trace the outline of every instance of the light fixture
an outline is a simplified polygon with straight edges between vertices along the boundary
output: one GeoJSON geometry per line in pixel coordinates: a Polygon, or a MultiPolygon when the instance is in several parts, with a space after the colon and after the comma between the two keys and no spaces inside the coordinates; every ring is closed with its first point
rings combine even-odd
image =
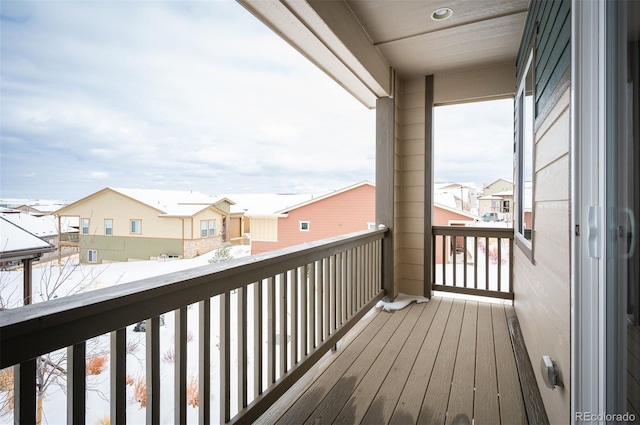
{"type": "Polygon", "coordinates": [[[440,8],[436,10],[432,13],[431,18],[436,21],[442,21],[447,19],[451,17],[453,13],[452,9],[451,9],[447,7],[443,7],[445,8],[440,8]]]}

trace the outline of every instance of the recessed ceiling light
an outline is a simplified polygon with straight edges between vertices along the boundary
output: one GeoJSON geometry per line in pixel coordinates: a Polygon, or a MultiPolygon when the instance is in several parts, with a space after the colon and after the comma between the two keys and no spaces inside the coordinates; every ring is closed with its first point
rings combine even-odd
{"type": "Polygon", "coordinates": [[[440,8],[436,10],[432,13],[431,17],[433,20],[440,21],[445,20],[451,17],[453,13],[452,9],[446,7],[444,8],[440,8]]]}

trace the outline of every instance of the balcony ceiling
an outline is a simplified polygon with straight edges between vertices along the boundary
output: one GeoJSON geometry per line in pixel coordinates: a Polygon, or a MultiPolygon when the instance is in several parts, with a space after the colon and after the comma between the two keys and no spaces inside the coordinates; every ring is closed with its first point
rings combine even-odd
{"type": "Polygon", "coordinates": [[[504,96],[506,87],[516,86],[512,80],[516,57],[526,18],[529,0],[331,0],[236,0],[367,106],[374,107],[378,98],[393,95],[395,76],[406,78],[433,74],[448,75],[464,72],[453,79],[449,87],[469,86],[456,99],[471,98],[475,96],[504,96]],[[452,8],[453,14],[448,20],[436,21],[431,18],[432,12],[441,7],[452,8]],[[474,87],[495,85],[496,80],[502,81],[500,89],[486,89],[484,93],[471,93],[474,87]],[[482,77],[473,74],[482,67],[482,77]]]}
{"type": "Polygon", "coordinates": [[[437,0],[399,0],[395,1],[381,0],[346,0],[347,4],[375,46],[399,75],[408,76],[435,74],[453,70],[474,68],[502,62],[515,62],[528,8],[528,0],[502,0],[480,1],[458,0],[447,1],[437,0]],[[438,21],[431,19],[431,15],[437,8],[448,7],[454,12],[448,20],[438,21]]]}

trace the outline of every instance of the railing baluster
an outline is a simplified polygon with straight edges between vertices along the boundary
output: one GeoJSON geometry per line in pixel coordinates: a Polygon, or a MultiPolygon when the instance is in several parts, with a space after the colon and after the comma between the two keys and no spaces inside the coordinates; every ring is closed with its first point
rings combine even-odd
{"type": "Polygon", "coordinates": [[[452,236],[453,244],[453,251],[452,255],[453,259],[453,287],[458,286],[457,275],[457,238],[456,236],[452,236]]]}
{"type": "Polygon", "coordinates": [[[279,376],[282,378],[288,369],[287,353],[288,345],[288,337],[287,314],[288,307],[287,286],[287,280],[288,272],[280,274],[280,282],[280,367],[279,376]]]}
{"type": "Polygon", "coordinates": [[[230,292],[225,292],[219,296],[220,328],[220,339],[219,343],[220,347],[220,422],[227,423],[230,419],[230,406],[231,394],[230,375],[231,375],[230,364],[230,292]]]}
{"type": "Polygon", "coordinates": [[[290,271],[291,278],[290,283],[290,289],[291,293],[290,300],[290,325],[291,333],[290,356],[291,369],[298,363],[298,344],[299,340],[298,335],[298,323],[299,325],[298,308],[299,304],[298,299],[299,271],[298,267],[290,271]]]}
{"type": "MultiPolygon", "coordinates": [[[[146,320],[145,324],[146,356],[146,422],[152,424],[160,422],[160,334],[159,330],[160,324],[160,318],[158,316],[146,320]]],[[[202,379],[200,384],[202,387],[202,379]]]]}
{"type": "Polygon", "coordinates": [[[111,395],[110,402],[110,419],[116,424],[126,424],[126,328],[122,328],[111,332],[110,337],[111,341],[110,354],[110,361],[111,365],[110,376],[110,391],[111,395]]]}
{"type": "Polygon", "coordinates": [[[86,342],[82,342],[69,347],[67,351],[67,423],[71,425],[79,424],[80,425],[85,424],[86,401],[86,342]]]}
{"type": "Polygon", "coordinates": [[[467,278],[467,236],[463,237],[463,285],[464,287],[468,287],[467,278]]]}
{"type": "Polygon", "coordinates": [[[238,367],[237,379],[238,401],[238,411],[247,406],[247,330],[248,325],[247,318],[247,288],[243,286],[237,289],[237,345],[238,367]]]}
{"type": "Polygon", "coordinates": [[[36,359],[32,359],[14,366],[14,424],[26,423],[27,424],[36,423],[36,359]]]}
{"type": "Polygon", "coordinates": [[[490,252],[489,237],[485,237],[485,285],[484,289],[487,290],[489,289],[489,262],[490,252]]]}
{"type": "Polygon", "coordinates": [[[175,311],[175,358],[174,370],[175,374],[174,383],[175,390],[174,399],[174,416],[176,423],[182,424],[186,422],[186,401],[187,397],[186,393],[187,377],[187,309],[186,306],[175,311]]]}
{"type": "Polygon", "coordinates": [[[502,246],[502,239],[500,238],[496,238],[497,244],[497,291],[501,291],[502,287],[501,282],[501,274],[502,246]]]}
{"type": "Polygon", "coordinates": [[[335,283],[335,278],[333,272],[335,257],[331,256],[324,260],[325,271],[323,281],[322,279],[323,305],[321,308],[324,310],[324,324],[322,333],[318,335],[318,341],[325,341],[332,332],[334,324],[334,319],[332,313],[334,310],[334,305],[331,297],[332,295],[332,287],[335,283]]]}
{"type": "Polygon", "coordinates": [[[268,347],[267,358],[268,367],[267,372],[268,384],[270,385],[276,382],[277,377],[276,370],[276,320],[277,316],[276,305],[276,281],[275,277],[269,277],[267,280],[267,311],[268,317],[267,340],[268,347]]]}
{"type": "MultiPolygon", "coordinates": [[[[210,306],[211,302],[209,297],[199,302],[199,323],[198,328],[199,338],[198,363],[199,379],[198,394],[199,424],[209,424],[211,420],[211,371],[210,367],[211,361],[211,310],[210,306]]],[[[153,421],[148,417],[147,423],[158,423],[160,419],[153,421]]],[[[155,327],[158,328],[158,321],[155,317],[156,322],[155,327]]],[[[149,327],[146,331],[149,332],[149,327]]]]}
{"type": "Polygon", "coordinates": [[[332,294],[332,304],[333,309],[332,314],[334,316],[334,326],[332,326],[332,330],[331,334],[333,334],[335,330],[339,329],[342,318],[342,311],[341,300],[343,296],[342,291],[341,279],[342,275],[341,268],[341,253],[337,253],[335,256],[334,267],[334,282],[332,294]]]}
{"type": "Polygon", "coordinates": [[[253,299],[254,321],[253,325],[254,333],[254,355],[253,359],[254,373],[254,399],[258,397],[263,391],[263,327],[262,323],[263,315],[263,290],[262,279],[254,283],[254,295],[253,299]]]}
{"type": "Polygon", "coordinates": [[[475,235],[473,238],[474,242],[474,254],[473,258],[474,262],[474,289],[477,289],[478,275],[478,239],[475,235]]]}
{"type": "Polygon", "coordinates": [[[317,345],[316,336],[321,339],[322,329],[322,322],[323,322],[321,301],[322,297],[322,290],[323,272],[322,259],[314,263],[315,273],[313,273],[313,278],[310,282],[309,287],[309,295],[310,299],[309,308],[309,315],[310,319],[309,328],[309,353],[313,351],[317,345]]]}
{"type": "Polygon", "coordinates": [[[446,264],[448,261],[448,257],[446,249],[446,241],[447,237],[444,235],[442,235],[442,272],[443,280],[442,285],[446,285],[447,280],[446,269],[446,264]]]}
{"type": "Polygon", "coordinates": [[[305,267],[301,268],[302,273],[301,276],[302,278],[300,287],[301,291],[300,297],[301,301],[301,311],[300,315],[301,319],[301,324],[300,328],[301,334],[301,348],[300,357],[303,358],[309,353],[309,345],[310,337],[313,333],[314,325],[313,319],[309,319],[309,310],[312,310],[314,302],[313,297],[313,288],[310,292],[308,289],[310,283],[315,281],[315,262],[311,262],[305,267]],[[312,296],[309,297],[309,291],[312,296]],[[311,297],[311,301],[309,304],[309,299],[311,297]],[[309,322],[311,322],[309,327],[309,322]]]}
{"type": "Polygon", "coordinates": [[[513,270],[514,262],[513,257],[514,253],[513,251],[514,239],[510,237],[509,242],[509,293],[513,293],[513,270]]]}

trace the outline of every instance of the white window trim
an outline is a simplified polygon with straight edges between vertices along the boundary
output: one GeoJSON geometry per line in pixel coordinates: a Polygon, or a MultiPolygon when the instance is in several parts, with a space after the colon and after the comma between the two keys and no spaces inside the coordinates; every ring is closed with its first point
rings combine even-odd
{"type": "Polygon", "coordinates": [[[80,223],[80,234],[83,235],[88,235],[90,231],[90,219],[86,218],[81,218],[80,223]],[[85,219],[87,223],[86,229],[86,233],[84,223],[85,219]]]}
{"type": "Polygon", "coordinates": [[[113,219],[105,219],[104,222],[104,235],[107,236],[113,236],[113,219]],[[108,226],[107,228],[107,222],[110,222],[111,226],[109,228],[111,231],[111,233],[107,233],[108,226]]]}
{"type": "Polygon", "coordinates": [[[142,220],[140,219],[130,219],[129,232],[130,234],[135,235],[141,235],[142,233],[142,220]],[[138,232],[134,232],[132,226],[134,222],[138,222],[140,223],[140,227],[138,232]]]}
{"type": "Polygon", "coordinates": [[[92,263],[97,263],[98,261],[97,250],[90,249],[88,250],[87,251],[87,262],[92,263]],[[93,252],[93,256],[92,254],[93,252]]]}
{"type": "Polygon", "coordinates": [[[299,231],[304,232],[309,232],[310,230],[310,221],[299,221],[299,231]],[[306,229],[303,229],[303,225],[306,224],[306,229]]]}

